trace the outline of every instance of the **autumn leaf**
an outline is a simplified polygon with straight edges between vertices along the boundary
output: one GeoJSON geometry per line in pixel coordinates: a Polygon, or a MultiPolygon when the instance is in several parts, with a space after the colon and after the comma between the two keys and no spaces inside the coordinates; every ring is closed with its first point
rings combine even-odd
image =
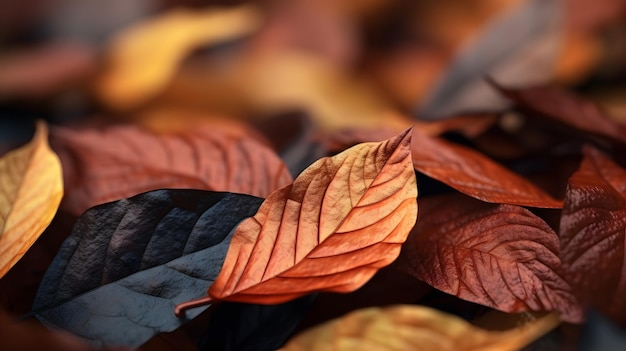
{"type": "MultiPolygon", "coordinates": [[[[0,311],[0,337],[4,350],[37,350],[60,351],[94,351],[95,349],[80,339],[66,332],[60,331],[51,331],[30,321],[16,323],[7,315],[2,311],[0,311]]],[[[100,350],[104,351],[131,351],[126,348],[108,348],[100,350]]]]}
{"type": "Polygon", "coordinates": [[[100,129],[84,129],[54,128],[51,132],[51,144],[58,153],[63,165],[65,182],[68,186],[67,194],[62,203],[62,207],[77,215],[94,205],[131,196],[145,191],[163,188],[190,188],[243,193],[263,197],[291,181],[291,176],[281,160],[269,148],[250,137],[245,131],[223,125],[199,125],[192,131],[170,134],[153,133],[131,125],[116,126],[100,129]]]}
{"type": "MultiPolygon", "coordinates": [[[[248,195],[185,189],[153,190],[130,198],[93,207],[80,217],[71,234],[60,249],[41,282],[33,307],[34,314],[44,325],[67,330],[88,340],[94,345],[122,345],[137,347],[158,332],[169,332],[181,326],[186,321],[175,317],[172,310],[176,304],[202,296],[218,274],[227,251],[234,227],[257,210],[263,200],[248,195]]],[[[190,318],[197,316],[201,309],[190,312],[190,318]]]]}
{"type": "Polygon", "coordinates": [[[51,222],[57,210],[63,194],[63,188],[61,166],[57,155],[49,148],[47,126],[42,122],[38,122],[36,134],[30,143],[16,150],[10,152],[0,159],[0,277],[4,276],[8,271],[26,252],[51,222]]]}
{"type": "Polygon", "coordinates": [[[431,198],[421,199],[420,219],[405,244],[398,262],[400,268],[440,290],[463,299],[508,312],[539,311],[558,310],[566,322],[581,322],[581,310],[568,284],[562,276],[558,236],[544,221],[527,210],[517,206],[488,204],[466,197],[454,194],[431,198]]]}
{"type": "Polygon", "coordinates": [[[348,350],[378,351],[407,350],[482,350],[518,350],[559,325],[559,319],[556,313],[547,314],[518,327],[502,331],[488,331],[475,327],[458,317],[425,307],[408,305],[399,305],[385,308],[369,308],[355,311],[341,318],[333,320],[296,336],[278,351],[322,351],[331,350],[335,351],[348,350]]]}
{"type": "Polygon", "coordinates": [[[622,298],[626,292],[626,268],[624,250],[625,246],[626,216],[626,171],[601,152],[591,147],[585,147],[584,158],[579,168],[569,180],[560,226],[561,248],[561,256],[566,277],[573,287],[581,302],[592,305],[621,324],[626,324],[626,301],[622,298]]]}
{"type": "MultiPolygon", "coordinates": [[[[558,50],[562,39],[559,20],[562,10],[562,4],[550,1],[534,0],[521,1],[515,0],[488,4],[495,7],[502,6],[506,8],[484,25],[471,41],[471,45],[460,46],[456,51],[456,55],[442,73],[440,78],[432,84],[428,94],[415,111],[420,118],[429,119],[445,118],[450,115],[470,111],[500,111],[506,107],[507,102],[484,80],[484,76],[491,76],[512,85],[523,86],[544,82],[554,75],[554,66],[559,54],[558,50]]],[[[465,6],[469,8],[475,7],[481,10],[481,5],[465,6]]],[[[444,26],[451,25],[445,22],[444,26]]]]}
{"type": "Polygon", "coordinates": [[[497,83],[492,81],[491,83],[523,110],[538,115],[542,118],[568,126],[576,130],[584,137],[589,138],[590,134],[608,139],[614,143],[626,144],[626,128],[622,126],[605,113],[602,109],[592,102],[584,99],[562,89],[550,86],[539,86],[522,89],[514,89],[501,86],[497,83]]]}
{"type": "Polygon", "coordinates": [[[207,298],[179,305],[176,312],[180,316],[187,309],[214,299],[258,303],[276,303],[289,300],[313,291],[348,292],[360,287],[380,268],[390,263],[397,257],[400,247],[415,222],[417,210],[416,198],[417,194],[414,172],[410,162],[410,129],[385,142],[360,144],[333,157],[321,159],[305,170],[293,183],[270,194],[255,216],[241,223],[236,230],[220,275],[209,290],[207,298]]]}
{"type": "Polygon", "coordinates": [[[97,89],[99,97],[108,104],[118,109],[126,109],[134,107],[153,97],[167,86],[182,60],[195,49],[202,46],[251,34],[261,26],[261,15],[258,8],[248,5],[238,7],[221,9],[211,8],[203,10],[179,9],[163,14],[151,20],[137,25],[123,32],[111,42],[108,67],[98,82],[97,89]]]}
{"type": "MultiPolygon", "coordinates": [[[[447,132],[458,132],[470,138],[478,135],[482,133],[488,128],[495,123],[496,119],[495,115],[483,114],[485,115],[467,115],[457,116],[442,120],[432,121],[413,121],[414,128],[421,133],[431,136],[437,136],[447,132]]],[[[375,141],[381,141],[392,137],[398,133],[397,129],[383,127],[377,128],[373,128],[353,127],[322,134],[319,138],[326,148],[332,152],[340,151],[359,143],[375,141]]]]}
{"type": "Polygon", "coordinates": [[[469,196],[488,202],[545,208],[560,208],[562,205],[561,201],[555,199],[522,177],[498,164],[477,151],[441,139],[416,132],[413,137],[412,148],[412,156],[415,169],[469,196]]]}

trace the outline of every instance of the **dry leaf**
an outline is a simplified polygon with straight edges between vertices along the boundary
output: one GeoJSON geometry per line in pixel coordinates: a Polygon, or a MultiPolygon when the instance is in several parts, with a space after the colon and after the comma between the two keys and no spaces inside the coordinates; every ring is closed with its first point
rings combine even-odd
{"type": "Polygon", "coordinates": [[[621,324],[626,324],[626,302],[623,297],[626,292],[625,236],[626,228],[626,171],[596,149],[587,146],[584,150],[585,155],[579,170],[569,179],[560,227],[561,245],[561,256],[566,277],[572,285],[576,294],[583,303],[592,305],[621,324]]]}
{"type": "Polygon", "coordinates": [[[0,159],[0,277],[4,276],[11,267],[22,257],[53,219],[63,195],[63,189],[61,165],[56,154],[49,149],[47,138],[47,126],[42,122],[38,122],[36,133],[32,141],[28,144],[7,154],[0,159]]]}
{"type": "Polygon", "coordinates": [[[496,82],[491,83],[523,110],[533,113],[544,119],[549,119],[579,131],[586,137],[590,134],[602,137],[621,144],[626,144],[626,128],[618,123],[610,117],[595,104],[560,88],[548,86],[540,86],[523,89],[512,89],[499,86],[496,82]]]}
{"type": "Polygon", "coordinates": [[[527,210],[517,206],[488,204],[457,194],[422,199],[420,203],[420,219],[405,244],[398,262],[400,268],[440,290],[460,298],[508,312],[539,311],[559,310],[563,319],[570,322],[581,322],[581,311],[569,285],[562,276],[561,263],[558,254],[559,244],[557,235],[544,221],[527,210]]]}
{"type": "Polygon", "coordinates": [[[193,62],[181,68],[180,72],[160,97],[158,103],[219,112],[230,115],[264,115],[268,116],[296,110],[306,111],[320,128],[329,131],[357,126],[367,128],[394,128],[399,132],[409,127],[412,121],[396,112],[391,105],[373,86],[363,79],[357,79],[327,62],[316,57],[302,52],[284,51],[280,52],[264,52],[247,56],[230,63],[226,68],[222,65],[211,66],[204,63],[194,64],[193,62]]]}
{"type": "Polygon", "coordinates": [[[178,316],[186,309],[213,299],[258,303],[279,303],[315,291],[349,292],[360,287],[380,268],[392,262],[397,256],[401,246],[415,222],[417,211],[417,190],[414,173],[410,160],[410,129],[386,142],[360,144],[333,157],[319,160],[307,169],[290,185],[282,188],[269,195],[256,214],[239,225],[233,237],[220,275],[209,289],[207,298],[177,306],[178,316]]]}
{"type": "MultiPolygon", "coordinates": [[[[418,107],[417,113],[421,118],[432,119],[443,118],[449,115],[471,111],[501,111],[508,103],[484,80],[485,76],[491,76],[514,85],[525,85],[542,83],[552,78],[554,63],[557,57],[562,35],[562,16],[563,6],[560,2],[539,0],[512,1],[483,1],[487,6],[502,7],[496,16],[492,16],[488,23],[482,25],[479,33],[457,49],[455,57],[418,107]]],[[[461,2],[466,4],[466,11],[472,8],[471,3],[461,2]]],[[[469,38],[467,34],[461,37],[469,38]]]]}
{"type": "MultiPolygon", "coordinates": [[[[483,114],[485,115],[467,115],[457,116],[446,119],[434,121],[413,121],[414,126],[417,131],[430,136],[437,136],[449,132],[458,132],[469,138],[473,138],[478,136],[495,123],[497,119],[495,115],[483,114]]],[[[344,129],[329,133],[325,133],[318,137],[329,151],[340,151],[362,142],[381,141],[390,138],[399,132],[395,129],[382,126],[374,129],[369,129],[361,127],[344,129]]]]}
{"type": "Polygon", "coordinates": [[[547,208],[560,208],[562,205],[561,201],[555,199],[522,177],[496,163],[477,151],[434,137],[430,137],[421,133],[416,132],[413,137],[412,148],[413,162],[415,169],[472,197],[488,202],[547,208]]]}
{"type": "Polygon", "coordinates": [[[489,350],[493,351],[518,350],[559,325],[558,315],[554,313],[539,317],[521,326],[503,331],[488,331],[475,327],[458,317],[425,307],[408,305],[399,305],[386,308],[369,308],[355,311],[341,318],[331,321],[298,335],[278,351],[340,351],[345,350],[374,351],[427,350],[482,351],[489,350]]]}
{"type": "Polygon", "coordinates": [[[84,44],[55,42],[13,52],[1,52],[0,57],[0,101],[18,98],[39,98],[61,92],[65,89],[86,80],[95,71],[96,65],[95,49],[84,44]]]}
{"type": "Polygon", "coordinates": [[[63,165],[65,182],[68,188],[62,207],[77,215],[94,205],[131,196],[145,191],[163,188],[189,188],[242,193],[263,197],[291,182],[291,176],[281,160],[269,148],[255,140],[247,131],[232,125],[218,124],[203,124],[190,131],[173,134],[156,134],[131,125],[116,126],[103,129],[84,129],[54,128],[51,132],[51,144],[58,153],[63,165]]]}
{"type": "Polygon", "coordinates": [[[111,44],[108,70],[103,75],[97,85],[99,97],[110,106],[119,109],[132,108],[153,97],[165,87],[177,70],[180,62],[195,49],[201,46],[247,35],[257,30],[261,24],[261,15],[258,8],[249,5],[239,7],[220,9],[212,8],[200,11],[188,9],[173,10],[149,21],[141,23],[120,34],[111,44]]]}

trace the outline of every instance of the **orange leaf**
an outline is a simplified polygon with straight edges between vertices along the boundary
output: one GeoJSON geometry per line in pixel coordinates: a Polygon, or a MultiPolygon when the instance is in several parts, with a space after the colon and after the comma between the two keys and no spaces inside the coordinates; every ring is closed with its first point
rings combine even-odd
{"type": "Polygon", "coordinates": [[[458,317],[425,307],[408,305],[399,305],[386,308],[369,308],[355,311],[341,318],[333,320],[296,336],[278,351],[338,351],[347,350],[375,351],[410,350],[453,350],[457,351],[486,350],[496,351],[517,350],[548,332],[559,324],[558,314],[553,313],[535,318],[532,314],[532,321],[518,327],[502,331],[488,331],[474,326],[458,317]]]}
{"type": "Polygon", "coordinates": [[[474,150],[434,137],[419,133],[415,133],[413,138],[412,151],[413,162],[415,169],[469,196],[488,202],[547,208],[562,208],[562,202],[555,199],[522,177],[507,169],[474,150]]]}
{"type": "Polygon", "coordinates": [[[234,234],[221,273],[208,291],[209,297],[177,306],[176,314],[180,315],[184,310],[215,299],[269,304],[283,302],[314,291],[348,292],[359,288],[380,268],[392,262],[398,255],[402,244],[415,223],[417,211],[417,187],[410,159],[410,129],[385,142],[360,144],[333,157],[321,159],[309,167],[291,184],[272,193],[261,206],[256,215],[241,223],[234,234]]]}
{"type": "Polygon", "coordinates": [[[80,214],[94,205],[131,196],[145,191],[163,188],[187,188],[244,193],[262,197],[291,182],[291,176],[281,160],[267,147],[257,141],[238,125],[214,124],[208,125],[204,124],[190,131],[173,134],[163,134],[153,133],[134,126],[118,126],[101,129],[82,129],[56,128],[52,130],[51,141],[53,148],[58,152],[63,164],[65,181],[69,188],[62,207],[76,214],[80,214]]]}
{"type": "Polygon", "coordinates": [[[37,126],[37,131],[32,141],[28,144],[9,153],[0,159],[0,277],[4,276],[11,267],[22,257],[53,219],[63,195],[63,188],[61,167],[57,156],[50,150],[47,140],[47,126],[41,121],[37,126]]]}
{"type": "Polygon", "coordinates": [[[153,97],[166,87],[183,59],[194,50],[201,46],[251,34],[260,27],[262,17],[258,8],[250,5],[224,9],[210,8],[202,11],[186,9],[179,9],[168,12],[160,16],[132,27],[115,38],[111,45],[108,69],[98,82],[97,90],[100,98],[113,107],[120,109],[132,108],[153,97]]]}

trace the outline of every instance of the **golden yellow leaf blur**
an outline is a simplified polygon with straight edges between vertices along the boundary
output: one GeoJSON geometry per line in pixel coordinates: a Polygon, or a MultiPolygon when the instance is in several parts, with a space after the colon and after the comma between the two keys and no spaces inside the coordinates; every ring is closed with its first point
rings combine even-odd
{"type": "Polygon", "coordinates": [[[0,159],[0,277],[4,276],[11,267],[22,257],[53,219],[63,195],[62,172],[60,162],[57,156],[49,147],[47,139],[47,126],[42,121],[37,124],[37,131],[32,141],[28,144],[7,154],[0,159]]]}
{"type": "Polygon", "coordinates": [[[399,305],[386,308],[369,308],[356,311],[345,316],[331,321],[300,334],[286,344],[280,351],[343,351],[351,350],[370,351],[435,350],[468,351],[468,350],[497,351],[518,350],[560,324],[557,313],[544,314],[518,327],[502,331],[489,331],[478,328],[459,318],[436,310],[420,306],[406,305],[399,305]]]}
{"type": "Polygon", "coordinates": [[[152,20],[141,23],[122,33],[113,40],[109,49],[108,68],[96,85],[97,94],[106,104],[118,109],[132,108],[150,98],[163,89],[175,73],[180,62],[191,52],[200,46],[248,35],[260,27],[262,19],[259,9],[250,5],[227,9],[212,8],[200,11],[188,9],[179,9],[168,12],[152,20]]]}

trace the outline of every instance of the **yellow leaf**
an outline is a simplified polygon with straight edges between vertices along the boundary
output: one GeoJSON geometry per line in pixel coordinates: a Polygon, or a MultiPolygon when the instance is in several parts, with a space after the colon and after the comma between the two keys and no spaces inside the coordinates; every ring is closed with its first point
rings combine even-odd
{"type": "Polygon", "coordinates": [[[412,350],[497,351],[518,350],[560,324],[557,312],[541,316],[521,326],[503,331],[489,331],[478,328],[455,316],[424,307],[408,305],[399,305],[386,308],[370,308],[359,310],[304,332],[287,343],[280,351],[339,351],[348,350],[371,351],[412,350]]]}
{"type": "Polygon", "coordinates": [[[49,147],[47,139],[47,126],[41,121],[37,126],[37,131],[32,141],[28,144],[7,154],[0,159],[0,277],[4,276],[11,267],[22,257],[53,219],[63,195],[62,173],[59,159],[49,147]]]}
{"type": "Polygon", "coordinates": [[[201,11],[188,9],[174,10],[124,31],[114,39],[109,49],[108,68],[98,82],[96,88],[101,99],[111,106],[120,109],[131,108],[152,97],[165,87],[177,70],[180,62],[195,49],[201,46],[247,35],[258,29],[262,21],[262,17],[258,8],[249,5],[228,9],[217,9],[213,8],[201,11]]]}

